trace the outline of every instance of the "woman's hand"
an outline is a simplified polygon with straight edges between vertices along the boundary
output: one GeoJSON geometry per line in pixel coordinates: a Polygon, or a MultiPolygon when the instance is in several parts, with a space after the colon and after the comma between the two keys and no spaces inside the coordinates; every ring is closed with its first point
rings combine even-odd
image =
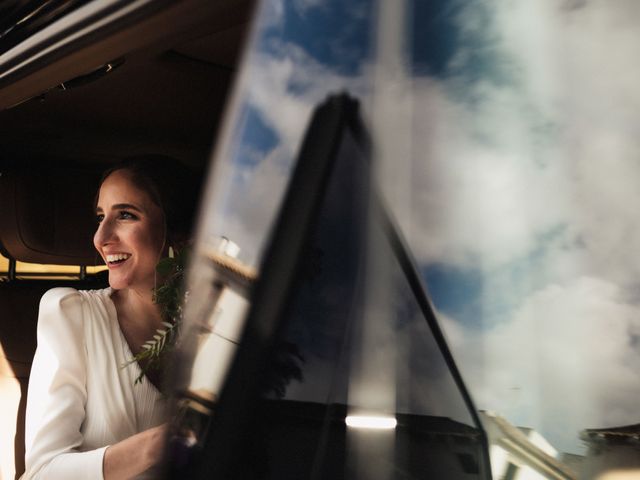
{"type": "Polygon", "coordinates": [[[146,430],[108,447],[105,452],[103,463],[104,480],[124,480],[132,478],[147,470],[158,463],[162,458],[164,451],[167,429],[167,423],[162,425],[146,430]]]}

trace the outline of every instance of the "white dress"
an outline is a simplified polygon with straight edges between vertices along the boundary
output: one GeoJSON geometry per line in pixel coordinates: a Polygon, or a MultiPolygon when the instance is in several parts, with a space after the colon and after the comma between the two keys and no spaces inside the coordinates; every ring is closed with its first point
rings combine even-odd
{"type": "Polygon", "coordinates": [[[80,291],[70,288],[55,288],[45,293],[41,299],[37,331],[37,348],[31,370],[26,411],[26,470],[21,479],[72,480],[103,480],[103,458],[106,447],[139,432],[165,422],[165,400],[145,376],[140,384],[133,385],[141,369],[136,362],[125,368],[121,366],[133,357],[119,326],[116,310],[111,297],[112,289],[80,291]]]}

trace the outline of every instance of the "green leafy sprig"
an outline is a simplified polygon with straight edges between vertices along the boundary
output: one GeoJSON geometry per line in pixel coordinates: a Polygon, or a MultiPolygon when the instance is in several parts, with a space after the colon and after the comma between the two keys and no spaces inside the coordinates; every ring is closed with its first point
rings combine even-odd
{"type": "Polygon", "coordinates": [[[162,281],[153,291],[153,301],[159,306],[162,317],[162,328],[157,329],[153,337],[144,343],[140,352],[124,365],[123,368],[135,362],[139,364],[141,371],[134,384],[140,383],[145,375],[152,370],[162,370],[169,353],[174,349],[178,339],[180,327],[183,317],[183,305],[185,298],[185,288],[184,275],[189,255],[188,248],[183,248],[173,256],[161,259],[156,267],[157,274],[162,281]]]}

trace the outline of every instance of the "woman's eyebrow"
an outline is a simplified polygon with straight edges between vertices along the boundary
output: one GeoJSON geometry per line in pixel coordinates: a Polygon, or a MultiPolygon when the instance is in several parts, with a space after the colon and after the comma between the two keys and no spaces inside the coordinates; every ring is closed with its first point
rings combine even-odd
{"type": "Polygon", "coordinates": [[[138,212],[143,213],[142,209],[132,204],[124,203],[118,203],[120,204],[115,204],[111,207],[113,211],[113,209],[118,209],[116,210],[123,209],[134,210],[138,212]]]}

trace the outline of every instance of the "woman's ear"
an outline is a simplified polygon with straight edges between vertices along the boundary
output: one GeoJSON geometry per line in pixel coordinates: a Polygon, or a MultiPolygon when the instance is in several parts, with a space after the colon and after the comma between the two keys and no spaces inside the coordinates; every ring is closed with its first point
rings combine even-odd
{"type": "Polygon", "coordinates": [[[172,233],[167,239],[167,243],[173,250],[175,257],[185,248],[189,248],[193,243],[191,239],[186,235],[182,234],[178,234],[172,233]]]}

